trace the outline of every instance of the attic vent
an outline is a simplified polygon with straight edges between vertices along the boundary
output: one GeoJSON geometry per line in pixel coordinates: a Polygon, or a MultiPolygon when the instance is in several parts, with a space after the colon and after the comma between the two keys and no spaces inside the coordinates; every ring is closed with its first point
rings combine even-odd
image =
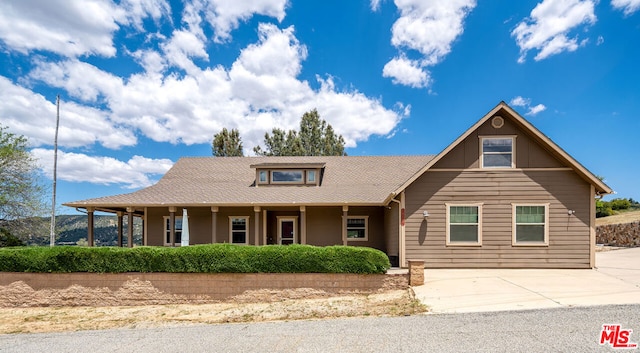
{"type": "Polygon", "coordinates": [[[504,126],[504,119],[500,116],[495,116],[492,120],[491,124],[494,128],[498,129],[504,126]]]}

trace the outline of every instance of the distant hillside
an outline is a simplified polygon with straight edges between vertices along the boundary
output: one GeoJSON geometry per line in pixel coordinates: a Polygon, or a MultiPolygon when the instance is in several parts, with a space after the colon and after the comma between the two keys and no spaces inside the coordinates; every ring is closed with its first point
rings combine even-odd
{"type": "MultiPolygon", "coordinates": [[[[56,245],[74,245],[82,239],[86,240],[88,223],[86,215],[61,215],[56,217],[56,245]]],[[[117,245],[117,216],[98,215],[94,217],[94,229],[95,245],[113,246],[117,245]]],[[[42,217],[30,220],[33,224],[32,229],[35,229],[34,234],[19,237],[29,245],[49,245],[50,239],[50,217],[42,217]]],[[[142,235],[142,221],[138,218],[134,218],[134,243],[140,244],[142,235]]],[[[127,221],[126,216],[124,219],[124,241],[126,245],[127,221]]]]}
{"type": "Polygon", "coordinates": [[[637,221],[640,221],[640,209],[635,211],[623,212],[615,215],[599,218],[596,219],[596,226],[614,224],[620,224],[629,223],[637,221]]]}

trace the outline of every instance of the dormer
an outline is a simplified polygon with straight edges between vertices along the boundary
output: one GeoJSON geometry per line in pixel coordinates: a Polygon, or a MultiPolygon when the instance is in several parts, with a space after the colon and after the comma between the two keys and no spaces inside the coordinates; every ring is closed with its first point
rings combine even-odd
{"type": "Polygon", "coordinates": [[[322,176],[324,171],[325,163],[262,163],[249,166],[256,170],[255,186],[280,185],[315,186],[320,186],[322,176]]]}

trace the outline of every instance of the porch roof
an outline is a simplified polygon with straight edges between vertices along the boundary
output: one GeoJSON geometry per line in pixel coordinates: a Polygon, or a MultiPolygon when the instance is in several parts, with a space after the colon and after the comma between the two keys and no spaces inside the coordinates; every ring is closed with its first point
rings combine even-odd
{"type": "Polygon", "coordinates": [[[435,156],[376,156],[302,157],[191,157],[181,158],[155,185],[130,193],[65,203],[66,206],[81,208],[92,207],[106,209],[130,207],[179,206],[230,206],[331,205],[384,205],[396,190],[425,166],[435,156]],[[309,164],[324,164],[321,186],[291,185],[265,185],[255,186],[255,165],[271,165],[283,163],[294,165],[309,164]]]}

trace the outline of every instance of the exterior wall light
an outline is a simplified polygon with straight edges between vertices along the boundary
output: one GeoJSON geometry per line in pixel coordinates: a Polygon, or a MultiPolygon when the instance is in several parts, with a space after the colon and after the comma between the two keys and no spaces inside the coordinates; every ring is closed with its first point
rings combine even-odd
{"type": "Polygon", "coordinates": [[[567,211],[567,214],[570,216],[575,214],[575,210],[571,210],[571,209],[567,211]]]}
{"type": "Polygon", "coordinates": [[[427,211],[423,211],[423,216],[425,220],[429,217],[429,212],[427,211]]]}

